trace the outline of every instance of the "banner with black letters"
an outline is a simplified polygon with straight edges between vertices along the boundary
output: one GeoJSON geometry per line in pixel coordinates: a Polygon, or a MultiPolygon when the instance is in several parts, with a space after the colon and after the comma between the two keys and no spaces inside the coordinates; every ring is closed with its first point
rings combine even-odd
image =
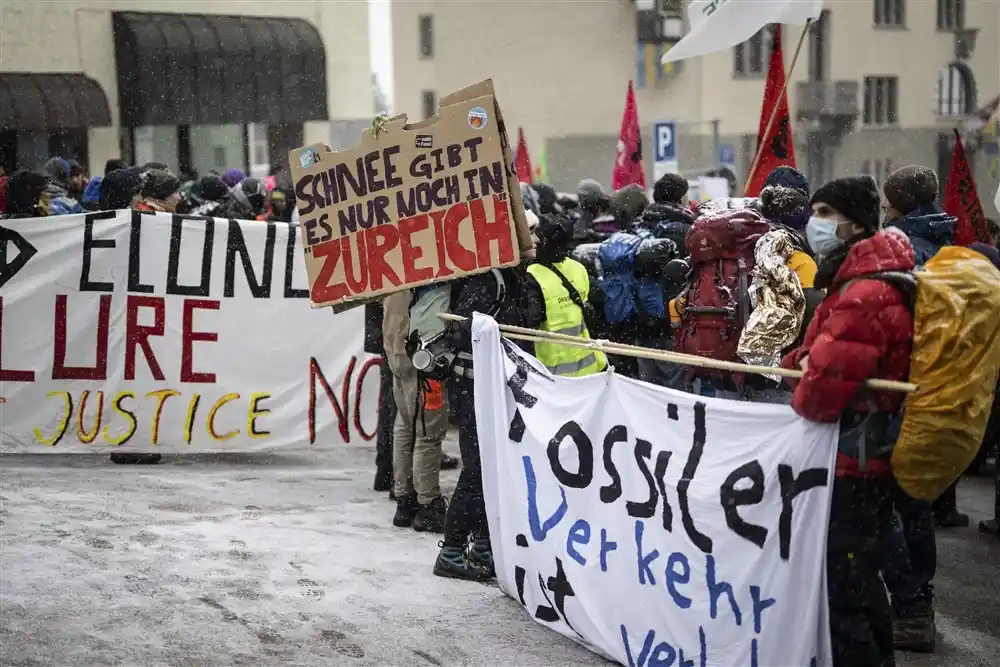
{"type": "Polygon", "coordinates": [[[825,552],[838,426],[809,423],[786,406],[745,403],[709,398],[664,389],[607,372],[582,378],[558,378],[501,335],[494,320],[477,314],[473,326],[476,408],[489,527],[500,587],[540,623],[623,665],[691,667],[818,667],[830,664],[825,552]]]}
{"type": "Polygon", "coordinates": [[[363,353],[364,309],[340,313],[311,309],[298,230],[294,225],[119,211],[47,218],[0,220],[0,452],[79,452],[123,449],[153,451],[241,451],[364,443],[375,437],[380,361],[363,353]]]}

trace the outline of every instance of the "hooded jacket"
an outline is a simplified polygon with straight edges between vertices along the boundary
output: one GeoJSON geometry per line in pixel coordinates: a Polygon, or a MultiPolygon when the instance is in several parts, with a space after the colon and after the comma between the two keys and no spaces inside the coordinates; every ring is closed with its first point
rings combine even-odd
{"type": "MultiPolygon", "coordinates": [[[[870,410],[866,393],[880,412],[895,414],[900,410],[903,396],[890,392],[863,392],[862,385],[869,377],[903,381],[908,377],[913,335],[913,316],[903,291],[885,280],[864,278],[871,274],[888,271],[912,271],[915,267],[913,246],[899,230],[889,229],[853,245],[835,274],[826,297],[819,306],[807,330],[802,345],[783,358],[782,367],[798,370],[801,360],[807,357],[807,369],[793,392],[792,407],[800,415],[814,422],[834,423],[849,411],[865,414],[870,410]]],[[[842,436],[837,461],[837,473],[852,475],[859,471],[856,457],[846,453],[842,436]]],[[[870,472],[890,474],[888,461],[869,461],[870,472]]]]}
{"type": "Polygon", "coordinates": [[[639,224],[650,231],[654,236],[671,240],[677,247],[679,257],[687,257],[687,252],[685,242],[686,236],[696,218],[695,214],[690,209],[679,204],[654,202],[648,206],[642,214],[639,224]]]}
{"type": "Polygon", "coordinates": [[[934,256],[941,247],[952,244],[956,223],[956,219],[943,211],[938,202],[919,207],[902,218],[890,224],[907,235],[913,247],[916,265],[921,266],[934,256]]]}
{"type": "Polygon", "coordinates": [[[74,214],[81,213],[83,209],[79,202],[74,198],[70,196],[66,187],[54,181],[50,180],[42,195],[42,208],[46,215],[53,216],[74,214]]]}
{"type": "Polygon", "coordinates": [[[81,201],[82,208],[89,211],[95,211],[99,210],[101,184],[104,178],[100,176],[94,176],[88,183],[83,193],[81,201]]]}
{"type": "Polygon", "coordinates": [[[7,179],[6,188],[5,218],[29,218],[43,215],[38,209],[40,198],[48,182],[45,176],[36,172],[21,170],[13,174],[7,179]]]}

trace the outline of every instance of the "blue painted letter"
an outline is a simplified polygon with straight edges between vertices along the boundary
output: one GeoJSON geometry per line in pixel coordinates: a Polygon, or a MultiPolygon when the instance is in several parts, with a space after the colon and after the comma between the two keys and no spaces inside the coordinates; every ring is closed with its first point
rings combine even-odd
{"type": "Polygon", "coordinates": [[[522,460],[526,479],[528,500],[528,516],[532,537],[537,543],[544,540],[548,532],[560,523],[568,508],[564,489],[560,486],[561,504],[552,516],[543,523],[540,520],[537,502],[537,482],[531,461],[530,456],[523,456],[522,460]]]}
{"type": "Polygon", "coordinates": [[[581,565],[586,566],[586,558],[578,552],[575,546],[577,544],[585,545],[589,544],[591,533],[590,525],[583,519],[578,519],[570,529],[567,538],[567,544],[566,548],[568,555],[581,565]]]}

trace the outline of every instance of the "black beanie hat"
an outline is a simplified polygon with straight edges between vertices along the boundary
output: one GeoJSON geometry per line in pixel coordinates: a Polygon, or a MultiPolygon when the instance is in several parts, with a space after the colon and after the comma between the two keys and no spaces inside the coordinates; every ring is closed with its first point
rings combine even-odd
{"type": "Polygon", "coordinates": [[[680,204],[683,199],[687,194],[689,189],[689,184],[686,178],[679,174],[672,173],[668,173],[655,182],[653,193],[653,199],[655,203],[662,204],[680,204]]]}
{"type": "Polygon", "coordinates": [[[133,198],[138,194],[142,185],[141,171],[135,167],[123,167],[107,173],[101,182],[99,193],[99,210],[117,210],[129,207],[133,198]]]}
{"type": "Polygon", "coordinates": [[[902,215],[906,215],[921,206],[933,203],[938,197],[938,181],[936,172],[929,168],[917,165],[908,165],[894,171],[886,179],[883,189],[886,199],[891,206],[902,215]]]}
{"type": "Polygon", "coordinates": [[[142,197],[160,200],[165,200],[180,190],[181,184],[178,178],[165,171],[155,170],[147,172],[142,188],[142,197]]]}
{"type": "Polygon", "coordinates": [[[11,217],[35,217],[40,215],[36,208],[40,198],[48,183],[48,177],[42,173],[26,170],[19,170],[7,178],[6,187],[6,202],[5,213],[11,217]]]}
{"type": "Polygon", "coordinates": [[[764,186],[778,186],[800,191],[808,198],[810,190],[808,182],[803,174],[794,168],[786,166],[779,166],[770,173],[765,180],[764,186]]]}
{"type": "Polygon", "coordinates": [[[825,184],[813,194],[810,204],[821,203],[826,204],[851,221],[863,227],[872,235],[879,230],[880,199],[877,184],[871,176],[856,176],[836,179],[825,184]]]}
{"type": "Polygon", "coordinates": [[[198,187],[198,193],[203,200],[210,201],[221,201],[227,196],[229,189],[218,175],[207,175],[200,179],[198,187]]]}
{"type": "Polygon", "coordinates": [[[535,235],[537,239],[536,254],[538,262],[558,262],[567,257],[573,240],[572,223],[566,216],[560,214],[544,214],[539,217],[539,222],[535,229],[535,235]]]}

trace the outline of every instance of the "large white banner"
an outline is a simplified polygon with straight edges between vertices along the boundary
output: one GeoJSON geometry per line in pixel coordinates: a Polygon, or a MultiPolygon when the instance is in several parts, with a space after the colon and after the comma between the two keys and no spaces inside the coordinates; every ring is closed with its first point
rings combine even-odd
{"type": "Polygon", "coordinates": [[[487,509],[499,586],[539,622],[628,667],[814,667],[831,664],[824,561],[837,427],[803,421],[787,406],[751,404],[706,398],[663,389],[608,373],[577,379],[553,377],[535,360],[501,337],[493,320],[477,315],[473,330],[477,417],[487,509]]]}
{"type": "Polygon", "coordinates": [[[0,452],[72,452],[114,449],[157,451],[250,451],[281,447],[313,447],[363,443],[375,436],[379,380],[378,361],[363,354],[363,308],[335,315],[328,309],[310,309],[298,227],[281,224],[121,212],[0,221],[0,452]]]}

